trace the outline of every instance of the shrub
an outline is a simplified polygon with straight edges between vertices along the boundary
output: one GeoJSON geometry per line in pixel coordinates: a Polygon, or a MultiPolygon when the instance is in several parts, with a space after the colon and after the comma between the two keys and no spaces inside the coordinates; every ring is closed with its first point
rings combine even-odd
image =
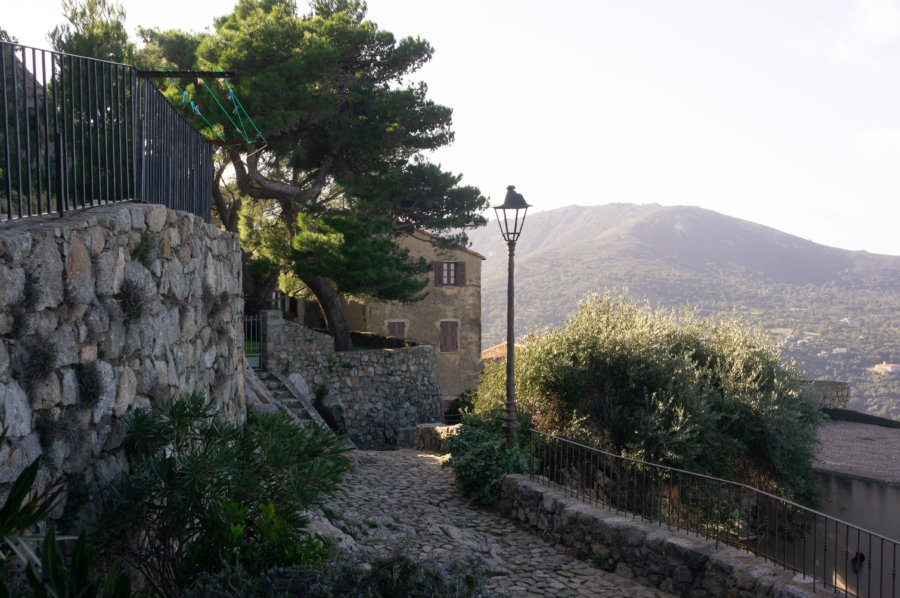
{"type": "MultiPolygon", "coordinates": [[[[808,501],[815,494],[811,466],[819,415],[816,403],[806,394],[806,385],[792,365],[782,364],[777,347],[762,333],[735,319],[699,320],[686,311],[680,315],[630,303],[623,297],[614,298],[592,294],[580,303],[578,312],[560,328],[548,329],[528,338],[516,354],[516,388],[519,404],[534,415],[536,426],[543,431],[588,441],[614,453],[745,482],[808,501]]],[[[484,412],[503,401],[505,389],[504,361],[486,366],[474,410],[484,412]]]]}
{"type": "Polygon", "coordinates": [[[45,338],[35,337],[29,337],[21,343],[20,361],[14,369],[16,376],[27,388],[31,389],[47,379],[54,370],[57,353],[56,346],[45,338]]]}
{"type": "MultiPolygon", "coordinates": [[[[124,598],[130,595],[130,577],[111,570],[100,580],[94,580],[90,577],[93,554],[87,549],[84,533],[80,535],[72,552],[69,564],[65,564],[58,551],[55,530],[52,525],[43,537],[40,558],[29,544],[41,540],[41,536],[25,535],[46,518],[58,504],[61,496],[60,482],[51,483],[41,492],[35,492],[33,488],[39,468],[38,458],[21,472],[14,481],[0,510],[0,597],[10,596],[8,583],[13,581],[5,570],[7,563],[7,551],[16,555],[25,566],[25,575],[30,591],[27,595],[36,597],[57,596],[80,596],[86,598],[99,598],[105,596],[124,598]]],[[[6,439],[6,428],[0,431],[0,446],[6,439]]]]}
{"type": "Polygon", "coordinates": [[[141,235],[138,242],[132,250],[131,255],[133,260],[141,264],[148,269],[151,267],[157,244],[155,235],[149,231],[144,231],[141,235]]]}
{"type": "Polygon", "coordinates": [[[476,395],[474,391],[468,390],[462,393],[449,404],[444,416],[460,416],[471,411],[473,407],[473,402],[476,395]]]}
{"type": "Polygon", "coordinates": [[[137,321],[143,313],[144,299],[139,283],[131,279],[125,279],[122,284],[119,292],[116,296],[119,304],[124,322],[129,323],[137,321]]]}
{"type": "Polygon", "coordinates": [[[76,364],[75,370],[79,393],[79,397],[82,403],[90,407],[96,406],[103,393],[104,388],[102,374],[99,368],[96,360],[83,364],[76,364]]]}
{"type": "Polygon", "coordinates": [[[482,589],[484,573],[483,565],[473,559],[444,566],[417,560],[401,552],[379,557],[341,551],[333,554],[327,559],[299,567],[276,568],[254,575],[236,567],[211,575],[203,575],[183,594],[183,598],[209,598],[240,596],[247,598],[268,598],[272,596],[283,596],[313,598],[389,598],[401,597],[466,598],[485,595],[482,589]]]}
{"type": "Polygon", "coordinates": [[[495,407],[485,414],[464,414],[458,434],[446,438],[444,447],[452,456],[443,466],[452,468],[459,483],[460,491],[474,503],[480,505],[491,505],[499,496],[501,483],[504,476],[511,473],[528,473],[530,455],[528,433],[531,426],[531,416],[519,411],[516,442],[512,445],[508,444],[503,430],[504,412],[503,408],[495,407]]]}
{"type": "Polygon", "coordinates": [[[211,415],[211,406],[204,396],[196,393],[179,398],[171,397],[160,406],[133,414],[126,443],[133,472],[107,497],[99,539],[133,567],[139,570],[160,595],[174,595],[201,571],[216,571],[226,562],[255,573],[272,566],[291,564],[303,556],[306,519],[305,512],[336,489],[341,476],[351,467],[344,454],[349,447],[328,430],[314,426],[302,429],[283,414],[260,415],[250,412],[247,426],[233,425],[211,415]]]}

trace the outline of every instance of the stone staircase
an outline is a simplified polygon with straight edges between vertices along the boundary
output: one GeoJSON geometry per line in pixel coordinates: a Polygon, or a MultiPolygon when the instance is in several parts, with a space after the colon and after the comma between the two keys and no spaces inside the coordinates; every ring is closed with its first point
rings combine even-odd
{"type": "Polygon", "coordinates": [[[302,401],[293,394],[282,382],[279,378],[269,372],[257,370],[255,373],[259,379],[265,386],[278,406],[285,408],[303,425],[307,425],[319,421],[316,415],[310,414],[302,401]]]}

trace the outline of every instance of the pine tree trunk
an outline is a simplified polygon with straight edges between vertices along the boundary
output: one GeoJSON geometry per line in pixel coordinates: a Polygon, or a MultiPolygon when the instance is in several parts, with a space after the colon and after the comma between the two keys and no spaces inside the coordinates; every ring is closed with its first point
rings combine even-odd
{"type": "Polygon", "coordinates": [[[334,335],[335,351],[347,351],[352,350],[352,342],[349,327],[340,297],[333,284],[329,279],[319,276],[311,276],[303,280],[314,294],[323,313],[329,333],[334,335]]]}

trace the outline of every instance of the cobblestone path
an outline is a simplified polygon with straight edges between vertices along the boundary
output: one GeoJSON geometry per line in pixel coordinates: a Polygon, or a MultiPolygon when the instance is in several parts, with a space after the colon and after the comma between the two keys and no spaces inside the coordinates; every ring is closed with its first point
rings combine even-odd
{"type": "Polygon", "coordinates": [[[502,596],[529,598],[541,596],[563,596],[617,598],[673,598],[670,594],[637,584],[572,557],[497,514],[471,506],[456,494],[452,470],[440,468],[445,457],[428,453],[402,450],[389,452],[357,451],[354,455],[356,469],[345,477],[342,491],[325,506],[333,512],[333,522],[353,536],[356,543],[375,550],[402,548],[422,558],[448,562],[471,556],[485,558],[488,570],[487,590],[502,596]]]}

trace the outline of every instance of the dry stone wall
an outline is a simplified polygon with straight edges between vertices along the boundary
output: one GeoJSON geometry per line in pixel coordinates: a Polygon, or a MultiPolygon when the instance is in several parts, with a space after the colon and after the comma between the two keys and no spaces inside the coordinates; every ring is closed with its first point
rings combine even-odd
{"type": "Polygon", "coordinates": [[[425,346],[340,352],[334,352],[332,337],[283,319],[280,311],[264,311],[263,316],[264,341],[263,348],[266,369],[281,376],[298,373],[303,376],[313,396],[334,395],[344,404],[347,435],[359,449],[392,449],[397,447],[399,431],[422,423],[439,421],[441,417],[441,394],[433,346],[425,346]]]}
{"type": "Polygon", "coordinates": [[[695,598],[810,598],[820,594],[814,591],[811,580],[731,547],[640,521],[625,513],[614,513],[584,503],[562,492],[546,487],[524,475],[508,475],[503,479],[497,507],[505,515],[531,528],[551,543],[565,546],[578,556],[590,560],[616,574],[679,596],[695,598]]]}
{"type": "Polygon", "coordinates": [[[6,426],[8,436],[0,445],[0,492],[33,460],[42,455],[41,485],[62,478],[84,497],[97,492],[128,468],[122,448],[126,414],[169,396],[198,390],[211,397],[220,413],[238,423],[245,418],[243,391],[243,307],[241,289],[241,249],[236,235],[220,231],[195,216],[156,205],[118,204],[52,216],[0,223],[0,426],[6,426]]]}

